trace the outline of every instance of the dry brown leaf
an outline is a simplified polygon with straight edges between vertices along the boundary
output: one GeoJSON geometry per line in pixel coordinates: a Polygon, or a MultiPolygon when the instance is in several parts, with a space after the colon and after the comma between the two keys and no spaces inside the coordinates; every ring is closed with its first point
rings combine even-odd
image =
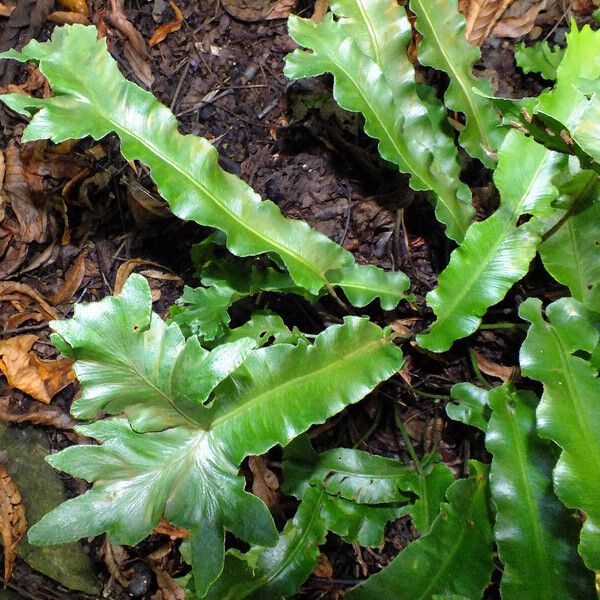
{"type": "Polygon", "coordinates": [[[139,258],[134,259],[130,259],[123,263],[118,269],[115,277],[114,292],[115,295],[119,294],[121,291],[125,282],[134,270],[141,265],[150,265],[164,269],[161,265],[153,261],[139,258]]]}
{"type": "Polygon", "coordinates": [[[331,564],[328,558],[324,553],[320,553],[318,557],[317,563],[315,567],[312,572],[313,576],[329,579],[333,577],[333,569],[331,564]]]}
{"type": "Polygon", "coordinates": [[[475,351],[474,354],[477,365],[484,374],[500,379],[505,382],[510,380],[513,375],[515,368],[499,364],[492,361],[475,351]]]}
{"type": "Polygon", "coordinates": [[[575,12],[583,16],[589,15],[595,11],[600,5],[600,0],[570,0],[570,8],[575,12]]]}
{"type": "Polygon", "coordinates": [[[19,226],[19,240],[26,243],[34,242],[44,242],[47,236],[48,226],[48,220],[46,210],[38,206],[32,197],[31,190],[25,175],[25,171],[21,159],[19,149],[15,141],[10,140],[5,151],[6,167],[4,186],[2,191],[16,216],[19,226]]]}
{"type": "Polygon", "coordinates": [[[319,22],[323,19],[329,8],[329,0],[316,0],[311,18],[314,22],[319,22]]]}
{"type": "Polygon", "coordinates": [[[0,191],[2,190],[4,181],[5,171],[5,163],[4,154],[2,150],[0,150],[0,191]]]}
{"type": "Polygon", "coordinates": [[[48,296],[48,300],[51,304],[56,306],[70,302],[74,295],[80,287],[86,272],[86,252],[80,252],[67,272],[63,285],[55,294],[48,296]]]}
{"type": "Polygon", "coordinates": [[[533,28],[540,12],[545,8],[546,0],[534,4],[527,9],[524,13],[513,16],[506,16],[499,20],[492,31],[492,35],[499,37],[515,38],[523,36],[529,33],[533,28]]]}
{"type": "Polygon", "coordinates": [[[470,0],[467,5],[465,15],[467,22],[465,32],[468,41],[476,45],[481,45],[489,36],[491,31],[513,0],[470,0]]]}
{"type": "Polygon", "coordinates": [[[131,211],[136,224],[142,227],[149,225],[158,220],[162,220],[168,218],[172,218],[172,214],[168,207],[167,203],[161,198],[157,198],[137,182],[135,178],[130,176],[126,178],[128,192],[127,197],[128,205],[131,211]]]}
{"type": "Polygon", "coordinates": [[[181,28],[184,18],[183,14],[176,4],[171,0],[168,1],[175,15],[175,19],[156,28],[149,42],[150,47],[156,45],[165,39],[169,34],[177,31],[181,28]]]}
{"type": "Polygon", "coordinates": [[[17,7],[14,5],[6,5],[2,3],[0,3],[0,17],[9,17],[15,9],[17,7]]]}
{"type": "Polygon", "coordinates": [[[123,588],[127,587],[129,582],[124,573],[124,564],[127,559],[126,552],[122,546],[114,545],[110,542],[108,536],[105,535],[101,551],[108,571],[113,579],[117,581],[123,588]]]}
{"type": "Polygon", "coordinates": [[[7,379],[9,385],[26,393],[36,400],[48,405],[55,395],[75,380],[75,376],[71,367],[73,360],[65,358],[49,360],[38,357],[31,349],[33,345],[39,338],[33,334],[24,334],[0,341],[0,369],[7,379]]]}
{"type": "Polygon", "coordinates": [[[65,24],[70,25],[75,24],[90,25],[89,19],[83,14],[77,12],[67,11],[55,11],[48,16],[48,20],[54,23],[63,25],[65,24]]]}
{"type": "Polygon", "coordinates": [[[190,531],[176,526],[172,524],[162,517],[158,524],[153,528],[153,533],[165,535],[169,536],[172,540],[181,539],[186,539],[190,537],[191,533],[190,531]]]}
{"type": "Polygon", "coordinates": [[[15,549],[17,545],[27,530],[27,523],[20,493],[16,485],[5,468],[0,463],[0,530],[4,552],[4,587],[6,588],[8,581],[12,574],[16,557],[15,549]]]}
{"type": "Polygon", "coordinates": [[[159,566],[151,566],[156,576],[156,581],[158,589],[151,597],[151,600],[185,600],[185,592],[167,572],[159,566]]]}
{"type": "Polygon", "coordinates": [[[44,299],[38,292],[26,284],[8,281],[0,281],[0,301],[13,299],[16,296],[24,296],[35,302],[40,308],[42,313],[49,319],[59,319],[60,317],[59,313],[51,306],[44,299]]]}
{"type": "Polygon", "coordinates": [[[250,456],[248,463],[250,469],[253,475],[252,490],[253,494],[260,498],[268,507],[272,507],[277,503],[279,496],[279,482],[276,475],[267,467],[263,458],[259,456],[250,456]]]}
{"type": "Polygon", "coordinates": [[[266,20],[286,18],[290,15],[295,4],[296,0],[278,0],[274,1],[256,0],[221,0],[222,7],[232,16],[239,20],[251,22],[266,20]]]}
{"type": "Polygon", "coordinates": [[[29,321],[33,321],[37,323],[41,323],[46,320],[43,315],[36,311],[27,311],[23,312],[18,312],[10,316],[6,322],[5,326],[5,330],[15,330],[19,328],[22,324],[29,321]]]}
{"type": "Polygon", "coordinates": [[[72,430],[75,424],[73,419],[56,405],[47,405],[38,403],[34,403],[25,411],[17,412],[14,407],[14,402],[10,396],[4,396],[0,398],[0,419],[8,422],[19,423],[27,422],[36,425],[50,426],[59,429],[68,430],[72,430]]]}
{"type": "Polygon", "coordinates": [[[65,8],[70,12],[78,13],[85,16],[89,16],[89,7],[86,0],[58,0],[58,3],[65,8]]]}
{"type": "Polygon", "coordinates": [[[122,0],[110,0],[111,10],[104,14],[104,20],[115,29],[124,35],[126,39],[123,52],[138,79],[145,85],[150,88],[154,82],[154,77],[150,65],[145,40],[139,32],[129,20],[123,10],[122,4],[122,0]]]}

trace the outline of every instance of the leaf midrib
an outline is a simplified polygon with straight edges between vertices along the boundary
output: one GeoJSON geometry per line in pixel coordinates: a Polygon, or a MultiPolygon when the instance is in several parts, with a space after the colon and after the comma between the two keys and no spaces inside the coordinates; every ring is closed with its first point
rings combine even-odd
{"type": "MultiPolygon", "coordinates": [[[[464,227],[459,218],[455,214],[456,207],[446,199],[446,194],[444,189],[440,190],[436,179],[431,172],[427,170],[423,173],[419,166],[415,167],[411,156],[409,161],[396,143],[396,137],[391,134],[378,112],[373,107],[365,95],[362,88],[357,82],[352,75],[329,51],[329,45],[326,49],[329,58],[331,61],[353,85],[357,92],[373,115],[380,127],[384,132],[388,142],[406,166],[409,176],[413,175],[419,179],[433,191],[438,199],[446,206],[454,222],[455,227],[460,231],[464,231],[464,227]]],[[[382,78],[388,87],[390,87],[379,65],[377,65],[380,70],[382,78]]],[[[396,161],[388,159],[393,162],[400,168],[402,166],[396,161]]],[[[402,135],[397,138],[401,139],[402,135]]]]}
{"type": "MultiPolygon", "coordinates": [[[[380,338],[360,347],[355,350],[316,370],[304,373],[259,393],[258,395],[249,397],[243,402],[238,404],[226,413],[213,420],[210,427],[218,438],[226,437],[224,435],[217,435],[218,428],[222,427],[229,421],[238,418],[239,414],[247,411],[254,412],[252,407],[262,402],[270,396],[276,396],[285,392],[285,390],[300,385],[302,381],[315,378],[320,377],[326,372],[337,368],[342,363],[352,359],[357,355],[364,354],[368,354],[372,348],[390,343],[386,338],[380,338]]],[[[252,452],[244,450],[244,457],[252,452]]]]}
{"type": "Polygon", "coordinates": [[[469,92],[469,88],[465,85],[461,77],[455,67],[453,62],[448,56],[445,50],[444,44],[440,40],[436,28],[431,20],[428,12],[425,6],[427,0],[417,0],[417,4],[421,7],[421,13],[424,17],[430,31],[430,37],[435,39],[436,45],[442,55],[442,57],[448,68],[454,76],[455,81],[458,83],[466,100],[469,105],[471,112],[477,123],[477,128],[480,133],[481,139],[484,142],[487,149],[493,149],[487,134],[487,131],[482,122],[478,111],[469,92]]]}
{"type": "MultiPolygon", "coordinates": [[[[530,516],[529,521],[533,524],[534,544],[536,549],[536,553],[545,569],[545,573],[552,573],[549,558],[545,550],[547,546],[544,541],[541,526],[540,514],[534,499],[530,483],[534,479],[529,476],[525,466],[528,462],[524,455],[526,454],[521,442],[515,417],[509,406],[504,405],[503,408],[507,416],[508,426],[512,440],[511,447],[515,450],[518,468],[522,485],[525,491],[525,504],[530,516]]],[[[546,591],[544,598],[552,598],[552,594],[551,581],[544,575],[542,585],[546,591]]],[[[503,439],[500,434],[499,439],[503,439]]],[[[525,577],[525,582],[529,579],[525,577]]],[[[515,565],[518,565],[518,559],[515,565]]]]}

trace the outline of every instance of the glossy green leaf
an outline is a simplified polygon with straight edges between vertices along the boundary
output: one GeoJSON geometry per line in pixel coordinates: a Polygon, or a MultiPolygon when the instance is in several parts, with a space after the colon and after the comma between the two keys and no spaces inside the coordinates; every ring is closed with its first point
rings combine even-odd
{"type": "Polygon", "coordinates": [[[58,507],[30,529],[30,540],[38,544],[59,543],[108,531],[117,543],[135,545],[149,533],[163,514],[172,522],[193,532],[194,580],[201,593],[218,577],[223,563],[225,529],[230,530],[244,540],[263,545],[276,542],[276,533],[270,515],[262,502],[244,491],[245,481],[238,473],[241,460],[251,454],[260,455],[276,444],[286,445],[297,435],[358,400],[401,367],[403,355],[382,329],[364,319],[349,316],[342,325],[332,326],[316,337],[313,345],[301,340],[296,346],[284,344],[253,350],[255,342],[247,338],[218,346],[210,352],[201,347],[196,337],[185,339],[176,324],[168,326],[152,313],[150,289],[143,276],[131,275],[119,296],[88,305],[77,305],[73,319],[53,323],[55,344],[64,354],[76,358],[75,369],[84,390],[74,409],[81,416],[93,417],[98,411],[126,414],[130,420],[114,419],[82,427],[81,432],[104,443],[100,446],[74,446],[52,457],[53,466],[95,483],[90,491],[58,507]]]}
{"type": "Polygon", "coordinates": [[[309,487],[305,493],[294,518],[287,523],[276,545],[271,548],[254,546],[244,554],[234,550],[227,552],[223,572],[217,581],[208,589],[207,600],[242,600],[246,598],[253,600],[277,600],[292,597],[308,577],[316,565],[319,554],[319,545],[324,544],[327,531],[322,514],[322,508],[326,493],[318,488],[309,487]]]}
{"type": "Polygon", "coordinates": [[[414,527],[422,534],[427,534],[430,530],[434,522],[440,511],[440,505],[444,500],[449,487],[454,482],[454,477],[449,467],[442,463],[432,463],[423,472],[419,474],[419,485],[417,492],[419,497],[409,509],[414,527]]]}
{"type": "Polygon", "coordinates": [[[230,343],[243,338],[249,338],[255,341],[258,347],[265,345],[272,339],[274,343],[284,343],[295,344],[301,339],[306,339],[300,331],[295,327],[291,331],[287,326],[279,315],[264,311],[254,313],[248,321],[238,327],[229,330],[219,341],[221,343],[230,343]]]}
{"type": "Polygon", "coordinates": [[[410,0],[410,8],[416,15],[415,27],[423,36],[419,49],[418,57],[421,64],[443,71],[449,75],[450,81],[444,100],[448,109],[463,113],[466,119],[466,124],[459,137],[460,143],[471,156],[478,158],[489,168],[495,165],[495,152],[500,148],[505,132],[499,128],[500,120],[490,100],[484,96],[491,94],[491,86],[488,80],[473,76],[473,67],[480,57],[479,49],[467,42],[464,32],[467,21],[458,10],[456,0],[410,0]]]}
{"type": "Polygon", "coordinates": [[[447,227],[447,235],[456,240],[461,240],[474,212],[470,204],[470,190],[459,180],[460,166],[452,138],[445,133],[444,112],[439,102],[422,99],[418,92],[412,65],[405,54],[412,33],[405,10],[392,0],[336,0],[331,7],[340,18],[335,22],[331,13],[318,23],[293,16],[289,21],[289,34],[302,46],[310,50],[298,50],[286,57],[285,74],[294,79],[330,72],[334,77],[334,97],[342,108],[365,115],[365,133],[379,141],[379,151],[383,158],[393,163],[403,172],[411,174],[410,185],[414,190],[432,190],[436,198],[436,215],[447,227]]]}
{"type": "Polygon", "coordinates": [[[545,79],[549,81],[554,81],[557,77],[557,69],[564,55],[564,49],[557,46],[550,47],[547,41],[542,41],[528,47],[523,43],[516,44],[515,49],[515,59],[517,64],[526,74],[531,73],[538,73],[545,79]]]}
{"type": "Polygon", "coordinates": [[[447,493],[448,502],[443,504],[430,532],[409,545],[383,570],[346,594],[347,600],[394,598],[417,600],[430,600],[434,594],[458,594],[473,600],[480,600],[484,590],[489,584],[494,567],[492,550],[493,538],[488,501],[488,469],[482,464],[471,461],[472,475],[467,479],[457,481],[450,486],[447,493]]]}
{"type": "Polygon", "coordinates": [[[377,504],[406,501],[408,492],[417,492],[419,485],[419,478],[414,470],[396,460],[374,455],[363,451],[344,448],[338,448],[318,454],[312,447],[307,437],[301,436],[284,449],[284,490],[300,499],[309,485],[320,485],[329,494],[350,500],[356,503],[377,504]]]}
{"type": "Polygon", "coordinates": [[[518,219],[524,214],[547,216],[555,211],[551,203],[559,193],[552,180],[559,171],[563,157],[547,149],[517,131],[511,131],[507,136],[499,153],[498,167],[494,174],[494,181],[500,192],[501,198],[499,209],[486,220],[471,225],[462,244],[452,253],[449,264],[439,277],[438,287],[427,295],[427,303],[433,310],[437,318],[427,333],[417,336],[418,343],[429,350],[440,352],[448,350],[454,341],[467,336],[477,330],[487,309],[502,300],[510,288],[526,274],[540,241],[539,224],[535,219],[517,227],[518,219]]]}
{"type": "Polygon", "coordinates": [[[241,297],[229,288],[219,287],[193,288],[185,286],[182,295],[170,309],[169,321],[177,324],[186,337],[196,335],[203,340],[211,341],[223,335],[230,321],[229,307],[241,297]]]}
{"type": "Polygon", "coordinates": [[[451,389],[451,397],[456,403],[449,402],[446,407],[446,412],[450,418],[463,423],[477,428],[484,432],[487,431],[488,423],[490,417],[489,398],[489,390],[485,390],[470,383],[463,382],[454,385],[451,389]]]}
{"type": "MultiPolygon", "coordinates": [[[[242,180],[226,172],[219,166],[217,151],[205,139],[179,133],[175,116],[150,94],[124,78],[106,48],[106,38],[98,40],[96,28],[73,25],[54,29],[51,41],[43,43],[32,41],[20,52],[11,50],[0,55],[22,61],[35,60],[55,91],[52,98],[38,99],[16,94],[2,95],[2,102],[31,119],[22,140],[49,139],[55,142],[89,136],[98,139],[115,132],[121,140],[121,150],[127,161],[139,160],[147,164],[159,191],[177,217],[222,230],[226,234],[228,248],[239,257],[271,252],[281,258],[295,283],[314,295],[331,286],[326,273],[342,268],[361,270],[350,253],[312,229],[304,222],[284,218],[275,203],[263,200],[242,180]]],[[[399,302],[405,289],[395,289],[396,279],[391,279],[387,295],[395,293],[399,302]]]]}
{"type": "Polygon", "coordinates": [[[585,568],[576,550],[580,525],[575,514],[565,508],[555,495],[552,486],[552,470],[556,462],[558,448],[551,442],[537,436],[535,411],[538,401],[533,392],[517,391],[506,385],[489,391],[489,404],[492,411],[486,435],[486,446],[493,456],[490,474],[490,485],[496,516],[494,531],[500,557],[504,565],[500,588],[503,600],[526,598],[530,600],[593,600],[596,596],[593,574],[585,568]]]}
{"type": "Polygon", "coordinates": [[[600,313],[600,262],[597,257],[600,246],[600,205],[597,201],[600,197],[600,187],[597,176],[592,172],[582,172],[583,178],[579,178],[579,185],[570,201],[569,213],[572,206],[575,210],[568,216],[566,210],[557,211],[557,214],[544,220],[544,224],[549,236],[540,245],[538,250],[546,270],[559,282],[568,287],[573,297],[581,302],[589,309],[600,313]],[[575,208],[584,205],[579,209],[575,208]]]}
{"type": "Polygon", "coordinates": [[[597,371],[585,357],[594,351],[599,341],[598,327],[581,303],[571,298],[563,298],[549,305],[546,310],[547,321],[542,317],[541,302],[537,299],[529,299],[520,306],[519,315],[532,324],[521,350],[520,359],[524,375],[543,382],[544,392],[537,412],[538,434],[553,441],[562,449],[553,477],[556,494],[567,507],[582,510],[586,516],[581,535],[579,550],[588,568],[600,570],[600,458],[600,382],[597,371]]]}

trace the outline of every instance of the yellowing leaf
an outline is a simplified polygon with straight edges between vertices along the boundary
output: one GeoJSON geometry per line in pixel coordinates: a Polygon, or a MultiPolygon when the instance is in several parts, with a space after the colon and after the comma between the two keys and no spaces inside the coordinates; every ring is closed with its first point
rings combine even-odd
{"type": "Polygon", "coordinates": [[[86,0],[58,0],[58,3],[69,11],[81,14],[85,16],[89,16],[89,8],[86,0]]]}
{"type": "Polygon", "coordinates": [[[0,342],[0,369],[6,377],[9,385],[28,394],[38,401],[48,404],[57,393],[75,380],[74,374],[71,368],[72,361],[69,359],[43,360],[30,350],[39,337],[32,334],[13,337],[0,342]]]}

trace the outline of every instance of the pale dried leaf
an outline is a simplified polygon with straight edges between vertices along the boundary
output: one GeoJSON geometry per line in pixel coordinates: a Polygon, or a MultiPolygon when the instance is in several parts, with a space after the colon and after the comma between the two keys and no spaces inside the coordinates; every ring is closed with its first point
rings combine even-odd
{"type": "Polygon", "coordinates": [[[498,21],[491,34],[497,37],[517,38],[528,34],[533,28],[539,13],[546,7],[546,0],[531,5],[524,13],[514,16],[506,16],[498,21]]]}
{"type": "Polygon", "coordinates": [[[474,354],[477,365],[484,374],[500,379],[505,382],[509,381],[513,375],[515,368],[499,364],[492,361],[475,351],[474,354]]]}
{"type": "Polygon", "coordinates": [[[54,23],[62,25],[70,25],[75,24],[90,25],[90,21],[86,16],[82,14],[77,12],[67,11],[55,11],[48,16],[48,20],[54,23]]]}
{"type": "Polygon", "coordinates": [[[158,590],[151,596],[151,600],[185,600],[185,592],[169,574],[163,569],[157,566],[152,566],[155,573],[158,590]]]}
{"type": "Polygon", "coordinates": [[[59,319],[60,317],[59,313],[51,306],[46,301],[38,292],[26,284],[7,281],[0,281],[0,301],[7,299],[15,295],[25,296],[36,303],[47,319],[59,319]]]}
{"type": "Polygon", "coordinates": [[[153,261],[139,258],[134,259],[130,259],[123,263],[118,269],[115,277],[114,294],[116,295],[120,293],[127,279],[136,268],[142,265],[151,265],[159,268],[164,269],[161,265],[153,261]]]}
{"type": "Polygon", "coordinates": [[[48,360],[39,358],[31,349],[38,337],[32,334],[24,334],[0,341],[0,369],[7,379],[9,385],[26,393],[36,400],[48,405],[57,393],[76,380],[71,367],[73,361],[67,358],[48,360]]]}
{"type": "Polygon", "coordinates": [[[4,549],[4,585],[5,587],[12,574],[16,557],[15,549],[17,545],[27,530],[27,523],[20,493],[16,485],[5,468],[0,463],[0,531],[2,542],[4,549]]]}
{"type": "Polygon", "coordinates": [[[166,38],[169,34],[177,31],[181,28],[184,18],[183,14],[176,4],[171,0],[168,1],[175,15],[175,19],[156,28],[149,42],[150,47],[156,45],[166,38]]]}
{"type": "Polygon", "coordinates": [[[466,5],[465,14],[467,22],[465,32],[468,41],[476,45],[481,45],[489,36],[491,31],[513,0],[470,0],[466,5]]]}
{"type": "Polygon", "coordinates": [[[6,5],[2,3],[0,3],[0,17],[9,17],[15,9],[17,7],[14,5],[6,5]]]}
{"type": "Polygon", "coordinates": [[[124,35],[127,41],[124,46],[123,52],[137,78],[145,85],[150,88],[154,82],[145,41],[140,33],[128,19],[121,5],[112,1],[110,11],[106,13],[105,20],[114,28],[124,35]]]}
{"type": "Polygon", "coordinates": [[[251,456],[248,461],[249,467],[253,475],[252,492],[261,499],[268,507],[272,507],[278,502],[279,482],[276,475],[267,467],[263,458],[259,456],[251,456]]]}
{"type": "Polygon", "coordinates": [[[85,16],[89,16],[89,7],[86,0],[58,0],[58,3],[69,11],[72,12],[78,13],[85,16]]]}
{"type": "Polygon", "coordinates": [[[67,272],[63,285],[58,292],[48,297],[48,301],[55,306],[67,303],[71,300],[81,285],[86,271],[86,252],[80,252],[67,272]]]}
{"type": "Polygon", "coordinates": [[[157,534],[168,535],[172,540],[179,539],[186,539],[190,537],[191,533],[189,530],[178,527],[172,524],[165,519],[161,518],[160,522],[154,527],[153,532],[157,534]]]}
{"type": "Polygon", "coordinates": [[[27,422],[36,425],[48,426],[65,430],[72,430],[75,423],[72,418],[56,405],[48,405],[37,403],[33,404],[25,411],[17,412],[14,407],[14,402],[10,396],[0,397],[0,420],[16,423],[20,423],[27,422]]]}
{"type": "Polygon", "coordinates": [[[286,18],[290,15],[291,11],[295,4],[295,0],[278,0],[274,1],[256,0],[221,0],[221,4],[226,11],[235,18],[243,21],[252,22],[271,19],[286,18]]]}

